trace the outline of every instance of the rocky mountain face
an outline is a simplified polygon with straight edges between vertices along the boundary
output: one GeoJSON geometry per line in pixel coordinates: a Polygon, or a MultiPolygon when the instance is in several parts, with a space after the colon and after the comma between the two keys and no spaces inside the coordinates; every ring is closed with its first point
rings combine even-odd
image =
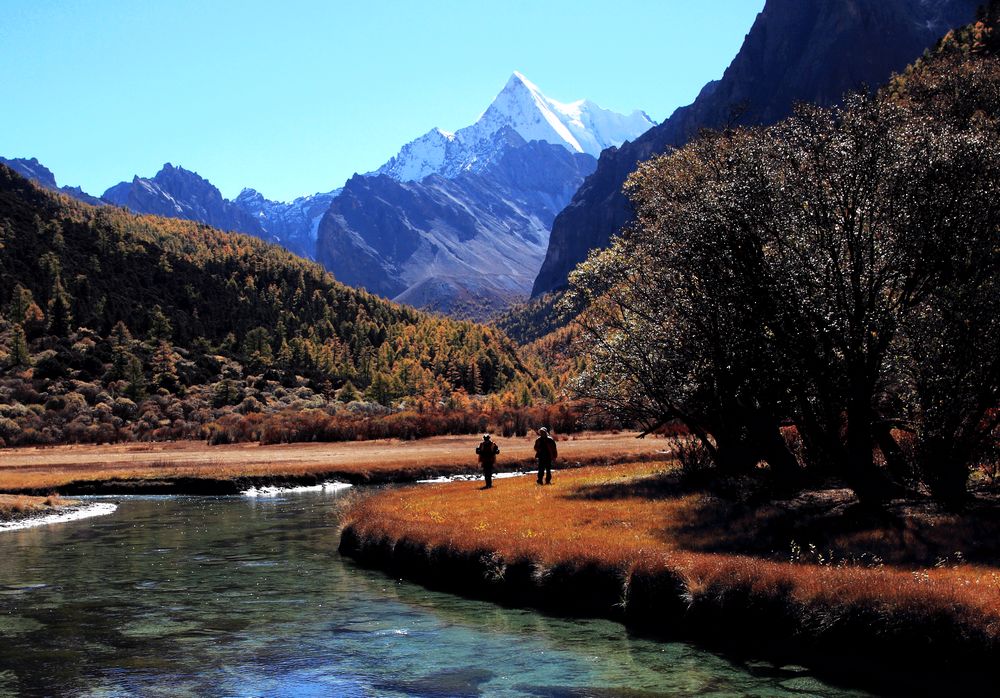
{"type": "Polygon", "coordinates": [[[603,109],[584,99],[566,105],[549,98],[521,74],[515,73],[475,124],[452,133],[434,129],[402,148],[399,153],[376,172],[353,177],[333,201],[319,228],[316,257],[342,281],[416,307],[479,319],[526,297],[546,249],[551,223],[596,164],[595,155],[608,145],[616,145],[645,131],[654,123],[642,112],[623,115],[603,109]]]}
{"type": "Polygon", "coordinates": [[[22,158],[8,159],[0,156],[0,164],[6,165],[25,178],[32,180],[47,189],[59,192],[93,205],[99,205],[101,201],[85,192],[79,187],[58,186],[53,173],[35,158],[26,159],[22,158]]]}
{"type": "Polygon", "coordinates": [[[288,203],[269,200],[254,189],[246,188],[233,201],[234,205],[257,220],[261,228],[274,240],[293,253],[308,259],[316,259],[316,242],[320,221],[333,200],[343,189],[296,198],[294,201],[288,203]]]}
{"type": "Polygon", "coordinates": [[[197,173],[167,163],[153,178],[134,177],[131,182],[122,182],[108,189],[101,197],[105,202],[127,208],[134,212],[184,219],[201,222],[224,231],[232,231],[250,234],[274,242],[271,236],[267,235],[257,219],[223,197],[217,188],[197,173]]]}
{"type": "Polygon", "coordinates": [[[972,20],[980,0],[767,0],[737,55],[719,81],[708,84],[691,105],[677,110],[668,120],[620,148],[610,148],[601,154],[598,166],[554,222],[547,254],[531,291],[534,296],[565,286],[569,272],[593,249],[604,247],[629,219],[630,207],[621,190],[625,180],[641,161],[684,144],[704,128],[773,123],[789,115],[797,101],[828,105],[838,102],[847,91],[881,84],[893,73],[901,70],[950,29],[972,20]]]}
{"type": "Polygon", "coordinates": [[[481,318],[526,297],[548,242],[548,232],[554,217],[597,163],[592,156],[540,141],[525,142],[512,128],[500,131],[495,140],[506,142],[501,154],[489,167],[477,172],[467,171],[450,178],[435,173],[418,182],[400,181],[386,175],[354,176],[332,203],[318,228],[317,259],[341,281],[410,305],[464,317],[481,318]]]}

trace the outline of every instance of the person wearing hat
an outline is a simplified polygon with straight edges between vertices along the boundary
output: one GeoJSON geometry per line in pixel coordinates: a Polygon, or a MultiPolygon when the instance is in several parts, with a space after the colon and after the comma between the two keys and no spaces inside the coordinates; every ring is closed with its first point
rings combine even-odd
{"type": "Polygon", "coordinates": [[[555,440],[549,434],[547,427],[541,427],[538,431],[539,435],[534,444],[535,457],[538,463],[538,469],[537,484],[543,484],[543,474],[544,476],[544,484],[551,484],[552,476],[552,464],[557,457],[557,448],[555,440]]]}
{"type": "Polygon", "coordinates": [[[490,434],[484,434],[482,442],[477,446],[476,451],[485,479],[485,488],[492,488],[492,479],[497,455],[501,452],[499,448],[491,439],[490,434]]]}

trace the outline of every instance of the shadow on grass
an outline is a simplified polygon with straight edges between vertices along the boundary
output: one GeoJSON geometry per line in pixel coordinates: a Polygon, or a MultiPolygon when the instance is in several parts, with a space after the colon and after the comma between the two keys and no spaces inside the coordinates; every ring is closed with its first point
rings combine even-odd
{"type": "Polygon", "coordinates": [[[879,511],[860,506],[850,489],[839,487],[807,489],[788,499],[771,497],[765,482],[748,478],[710,481],[686,478],[677,470],[645,477],[581,486],[566,494],[567,499],[597,502],[637,499],[663,503],[663,522],[658,537],[672,547],[695,552],[745,554],[769,559],[818,564],[878,566],[883,563],[907,566],[951,565],[966,562],[994,566],[1000,565],[1000,497],[979,494],[962,513],[948,512],[925,498],[897,499],[879,511]]]}
{"type": "Polygon", "coordinates": [[[598,484],[578,486],[564,497],[573,500],[609,501],[639,498],[650,500],[671,500],[705,491],[705,485],[683,477],[679,471],[675,470],[630,479],[598,484]]]}

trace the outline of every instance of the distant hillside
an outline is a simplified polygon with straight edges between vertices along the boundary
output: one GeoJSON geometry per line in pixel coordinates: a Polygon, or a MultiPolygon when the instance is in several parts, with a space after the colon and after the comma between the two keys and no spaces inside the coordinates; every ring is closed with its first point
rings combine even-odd
{"type": "Polygon", "coordinates": [[[610,239],[630,218],[630,208],[621,188],[639,162],[684,144],[703,128],[774,123],[788,115],[798,101],[827,105],[835,104],[847,91],[884,83],[892,73],[903,69],[951,28],[970,22],[981,0],[768,0],[739,51],[721,79],[706,86],[693,104],[677,110],[669,119],[619,149],[611,148],[602,152],[597,168],[554,222],[546,256],[533,287],[532,296],[564,287],[570,270],[585,259],[591,249],[606,247],[610,239]]]}
{"type": "Polygon", "coordinates": [[[558,291],[531,298],[523,303],[516,305],[494,318],[492,322],[516,343],[523,346],[536,341],[564,327],[571,318],[563,316],[559,309],[560,300],[565,295],[565,291],[558,291]]]}
{"type": "Polygon", "coordinates": [[[255,411],[309,406],[320,407],[339,396],[345,401],[362,398],[387,405],[409,396],[445,400],[456,390],[471,394],[512,390],[524,375],[512,344],[499,331],[469,323],[431,317],[337,283],[319,266],[250,236],[227,234],[192,222],[131,214],[115,207],[92,207],[39,188],[4,166],[0,168],[0,438],[12,442],[53,440],[37,430],[74,421],[73,414],[60,415],[72,403],[93,422],[97,410],[119,429],[141,419],[144,404],[157,425],[204,423],[229,410],[255,411]],[[37,431],[25,437],[25,427],[37,431]]]}

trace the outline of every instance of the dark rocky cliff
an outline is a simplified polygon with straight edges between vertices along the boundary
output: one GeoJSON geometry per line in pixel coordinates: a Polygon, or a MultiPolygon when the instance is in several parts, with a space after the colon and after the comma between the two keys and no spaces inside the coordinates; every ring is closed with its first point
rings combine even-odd
{"type": "Polygon", "coordinates": [[[667,121],[619,148],[603,151],[598,166],[554,222],[546,256],[531,293],[537,295],[565,286],[569,272],[593,249],[604,247],[629,219],[630,207],[621,190],[625,180],[639,162],[685,143],[704,128],[717,128],[732,124],[770,124],[790,114],[795,103],[804,101],[826,105],[838,102],[847,91],[883,83],[893,73],[901,70],[950,29],[972,20],[979,0],[767,0],[737,55],[719,82],[709,83],[692,105],[677,110],[667,121]]]}

